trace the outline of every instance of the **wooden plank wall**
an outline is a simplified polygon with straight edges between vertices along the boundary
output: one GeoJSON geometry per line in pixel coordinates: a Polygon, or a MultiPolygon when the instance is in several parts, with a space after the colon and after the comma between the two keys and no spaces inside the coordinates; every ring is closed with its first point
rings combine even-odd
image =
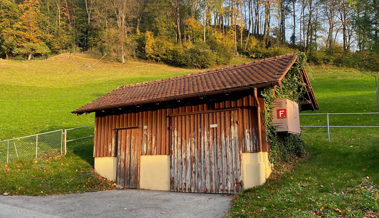
{"type": "Polygon", "coordinates": [[[140,131],[139,128],[132,128],[130,129],[121,129],[116,132],[116,136],[119,142],[117,150],[118,156],[117,169],[117,176],[116,180],[117,184],[127,188],[139,188],[139,177],[140,179],[139,173],[140,169],[139,165],[140,161],[140,151],[138,146],[136,147],[132,145],[137,144],[139,137],[136,137],[140,131]]]}
{"type": "Polygon", "coordinates": [[[239,193],[242,189],[242,172],[241,168],[242,150],[242,146],[239,141],[238,124],[238,110],[227,111],[208,113],[195,114],[183,116],[174,116],[171,121],[172,129],[171,164],[171,182],[170,187],[171,191],[187,192],[224,193],[239,193]],[[214,125],[211,129],[210,125],[214,125]]]}
{"type": "MultiPolygon", "coordinates": [[[[115,129],[124,127],[139,126],[141,129],[140,139],[141,155],[170,155],[169,115],[173,114],[197,112],[211,110],[234,108],[240,108],[238,115],[239,119],[238,131],[241,135],[238,137],[242,139],[242,152],[259,152],[257,114],[257,110],[253,96],[249,95],[236,100],[228,100],[221,102],[212,102],[204,104],[177,107],[175,108],[165,108],[156,110],[142,111],[134,113],[127,113],[119,115],[109,115],[103,116],[101,111],[96,113],[95,124],[94,157],[112,157],[116,156],[115,151],[115,129]]],[[[264,151],[268,149],[263,148],[264,151]]]]}

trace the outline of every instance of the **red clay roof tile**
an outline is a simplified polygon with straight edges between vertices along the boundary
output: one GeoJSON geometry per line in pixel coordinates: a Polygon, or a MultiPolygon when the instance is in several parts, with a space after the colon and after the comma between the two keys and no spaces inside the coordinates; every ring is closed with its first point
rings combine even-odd
{"type": "Polygon", "coordinates": [[[226,91],[233,89],[246,87],[269,86],[275,84],[279,85],[281,80],[297,59],[297,54],[289,54],[243,64],[231,67],[181,76],[165,79],[122,86],[103,96],[91,102],[72,112],[73,113],[82,113],[127,106],[164,101],[192,97],[199,95],[211,94],[217,91],[226,91]]]}

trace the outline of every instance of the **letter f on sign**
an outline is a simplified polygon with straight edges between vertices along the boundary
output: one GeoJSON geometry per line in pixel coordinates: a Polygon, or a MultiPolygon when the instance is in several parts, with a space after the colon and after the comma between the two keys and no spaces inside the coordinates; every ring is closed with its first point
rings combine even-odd
{"type": "Polygon", "coordinates": [[[288,117],[287,116],[286,109],[278,109],[277,112],[277,118],[279,119],[288,117]]]}

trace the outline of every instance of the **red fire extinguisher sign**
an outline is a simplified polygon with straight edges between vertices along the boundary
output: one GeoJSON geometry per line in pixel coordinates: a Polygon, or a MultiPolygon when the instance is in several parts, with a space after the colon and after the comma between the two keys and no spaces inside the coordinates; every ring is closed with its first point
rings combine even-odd
{"type": "Polygon", "coordinates": [[[277,118],[279,119],[283,118],[287,118],[287,114],[286,109],[277,109],[277,118]]]}

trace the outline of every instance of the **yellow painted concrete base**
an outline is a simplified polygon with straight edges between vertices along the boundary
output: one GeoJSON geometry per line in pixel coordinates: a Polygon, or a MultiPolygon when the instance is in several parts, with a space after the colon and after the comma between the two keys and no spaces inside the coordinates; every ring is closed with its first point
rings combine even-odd
{"type": "Polygon", "coordinates": [[[168,191],[170,190],[170,155],[141,155],[140,170],[140,188],[143,189],[157,190],[168,191]]]}
{"type": "Polygon", "coordinates": [[[115,157],[96,157],[94,163],[95,167],[94,165],[95,170],[99,175],[108,179],[112,181],[116,181],[116,176],[117,162],[117,158],[115,157]]]}
{"type": "Polygon", "coordinates": [[[267,152],[263,152],[261,153],[243,153],[242,157],[243,179],[244,189],[252,188],[253,187],[264,184],[271,172],[271,166],[268,160],[268,156],[267,152]],[[260,163],[259,159],[260,161],[259,155],[262,155],[262,160],[260,163]]]}

